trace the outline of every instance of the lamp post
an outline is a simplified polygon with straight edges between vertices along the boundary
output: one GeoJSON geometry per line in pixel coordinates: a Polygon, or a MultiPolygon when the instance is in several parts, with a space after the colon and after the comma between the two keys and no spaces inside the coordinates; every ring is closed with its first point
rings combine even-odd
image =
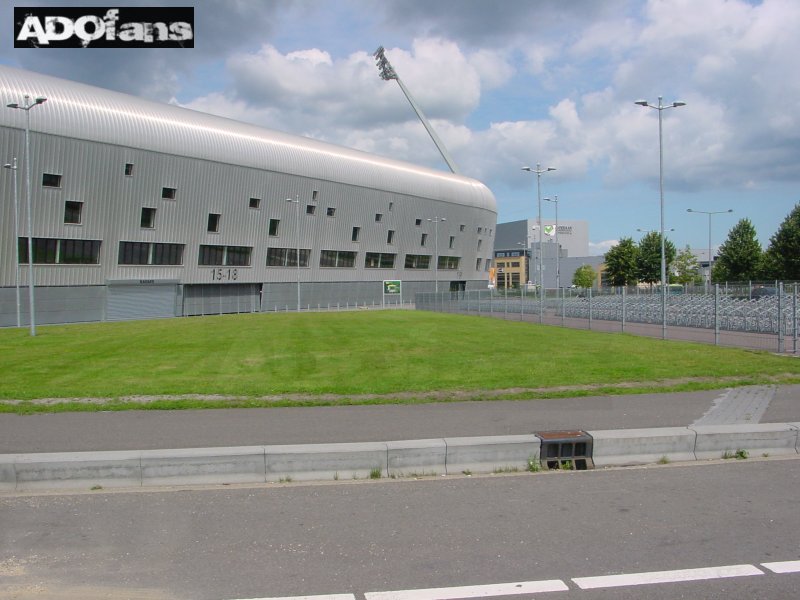
{"type": "Polygon", "coordinates": [[[538,263],[539,277],[539,296],[540,300],[539,315],[539,322],[543,323],[543,296],[544,292],[543,281],[542,241],[543,228],[542,227],[541,204],[541,199],[540,184],[541,174],[547,172],[556,170],[554,167],[548,167],[543,170],[538,162],[535,169],[528,167],[522,167],[523,171],[531,172],[537,174],[537,190],[538,212],[539,242],[539,259],[538,263]]]}
{"type": "Polygon", "coordinates": [[[711,241],[712,237],[711,220],[712,215],[719,214],[732,213],[734,209],[730,209],[722,211],[702,211],[689,208],[686,212],[704,214],[708,215],[708,268],[706,282],[707,293],[710,290],[711,274],[713,258],[712,253],[712,245],[711,241]]]}
{"type": "Polygon", "coordinates": [[[32,100],[30,95],[24,94],[24,104],[14,103],[10,103],[6,105],[9,108],[25,110],[26,116],[25,139],[26,187],[27,214],[28,236],[28,276],[30,324],[30,336],[36,336],[34,304],[33,255],[32,230],[31,191],[30,134],[30,109],[43,103],[48,99],[42,96],[39,96],[32,100]]]}
{"type": "Polygon", "coordinates": [[[294,199],[289,198],[285,199],[287,203],[294,203],[296,206],[296,224],[295,229],[296,261],[296,281],[297,303],[297,312],[299,313],[301,309],[300,296],[300,246],[299,235],[300,207],[299,196],[294,199]]]}
{"type": "Polygon", "coordinates": [[[542,199],[555,204],[555,232],[556,254],[556,287],[560,290],[560,267],[559,260],[560,256],[559,237],[558,214],[558,197],[556,194],[553,199],[549,198],[542,199]]]}
{"type": "Polygon", "coordinates": [[[659,121],[659,176],[660,210],[661,248],[661,276],[662,298],[662,339],[666,339],[666,288],[667,284],[666,277],[665,245],[664,228],[664,204],[663,181],[663,140],[662,117],[663,111],[669,108],[673,108],[685,106],[686,102],[676,101],[671,104],[665,105],[662,104],[663,96],[658,96],[658,106],[649,103],[647,100],[639,100],[634,103],[640,106],[652,108],[658,111],[659,121]]]}
{"type": "Polygon", "coordinates": [[[435,223],[435,245],[434,266],[435,288],[435,293],[439,294],[438,293],[438,226],[439,222],[445,222],[447,218],[441,217],[436,217],[432,218],[428,218],[427,221],[435,223]]]}
{"type": "Polygon", "coordinates": [[[15,264],[15,281],[16,303],[16,326],[21,328],[20,299],[19,272],[20,257],[19,254],[19,230],[18,207],[17,158],[13,157],[13,164],[5,164],[4,168],[10,169],[13,173],[14,223],[14,241],[16,261],[15,264]]]}

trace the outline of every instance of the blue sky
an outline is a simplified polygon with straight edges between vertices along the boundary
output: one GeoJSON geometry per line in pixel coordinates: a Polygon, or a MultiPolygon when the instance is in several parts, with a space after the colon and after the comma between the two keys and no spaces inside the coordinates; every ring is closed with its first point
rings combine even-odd
{"type": "MultiPolygon", "coordinates": [[[[15,49],[9,35],[0,44],[1,63],[109,88],[442,169],[447,168],[396,83],[380,81],[372,54],[379,44],[436,129],[463,173],[486,183],[498,199],[498,222],[537,217],[536,176],[521,171],[522,166],[552,166],[558,170],[542,176],[542,196],[559,195],[559,218],[588,220],[592,253],[601,254],[620,237],[641,237],[637,229],[658,229],[660,211],[658,181],[658,111],[633,105],[637,99],[687,102],[687,106],[663,111],[665,226],[676,246],[708,247],[708,217],[685,211],[735,211],[712,217],[712,245],[719,245],[739,219],[750,218],[764,247],[800,198],[800,79],[796,60],[800,53],[800,3],[795,0],[490,0],[318,0],[169,2],[126,0],[122,5],[195,5],[195,49],[15,49]]],[[[3,2],[0,17],[11,32],[14,6],[112,6],[107,1],[39,2],[3,2]]],[[[543,203],[543,218],[554,218],[552,205],[543,203]]]]}

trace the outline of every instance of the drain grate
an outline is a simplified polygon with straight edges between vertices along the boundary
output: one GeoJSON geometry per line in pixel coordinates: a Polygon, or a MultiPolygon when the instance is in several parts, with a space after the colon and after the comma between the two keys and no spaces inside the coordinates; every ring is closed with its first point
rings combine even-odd
{"type": "Polygon", "coordinates": [[[534,434],[541,440],[541,453],[540,458],[541,466],[549,470],[585,470],[594,468],[592,453],[593,448],[591,435],[583,431],[547,431],[534,434]]]}

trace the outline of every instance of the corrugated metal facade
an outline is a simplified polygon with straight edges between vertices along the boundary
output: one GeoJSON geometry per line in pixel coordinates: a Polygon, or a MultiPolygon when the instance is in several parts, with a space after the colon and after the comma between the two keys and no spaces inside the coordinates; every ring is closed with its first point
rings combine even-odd
{"type": "MultiPolygon", "coordinates": [[[[106,286],[109,281],[176,280],[185,285],[265,284],[296,283],[296,268],[267,266],[268,248],[311,249],[309,266],[299,269],[303,284],[331,282],[377,282],[388,279],[434,283],[434,269],[404,269],[406,254],[430,255],[432,268],[437,234],[434,218],[447,219],[438,224],[438,254],[460,258],[458,270],[439,270],[438,279],[446,287],[449,280],[466,282],[468,288],[485,285],[496,223],[496,203],[490,191],[478,181],[168,105],[164,105],[94,87],[0,66],[0,98],[3,104],[24,102],[23,95],[47,97],[47,102],[30,110],[34,238],[101,241],[98,264],[35,264],[36,286],[106,286]],[[173,266],[119,264],[120,241],[184,245],[182,264],[173,266]],[[248,266],[204,266],[199,264],[200,245],[253,248],[248,266]],[[354,267],[347,268],[320,267],[320,254],[325,250],[357,252],[354,267]],[[366,252],[396,254],[394,269],[365,268],[366,252]],[[81,203],[80,224],[65,224],[67,203],[81,203]],[[61,176],[58,187],[43,186],[43,173],[61,176]],[[144,208],[151,209],[152,226],[142,227],[144,208]],[[209,232],[209,214],[219,215],[216,232],[209,232]],[[163,188],[175,189],[175,199],[162,198],[163,188]],[[270,235],[271,221],[278,230],[270,235]]],[[[18,160],[19,235],[27,235],[25,211],[24,111],[0,107],[0,161],[18,160]]],[[[0,287],[14,287],[15,248],[12,172],[4,169],[0,185],[3,200],[0,212],[0,287]]],[[[27,283],[27,268],[20,269],[22,286],[27,283]]],[[[325,302],[315,293],[308,303],[325,302]]],[[[0,312],[8,317],[8,304],[3,302],[0,312]]]]}

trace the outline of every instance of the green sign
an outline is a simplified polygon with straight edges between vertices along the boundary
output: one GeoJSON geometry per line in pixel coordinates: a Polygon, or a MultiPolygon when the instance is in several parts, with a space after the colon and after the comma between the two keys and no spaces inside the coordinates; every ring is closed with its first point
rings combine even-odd
{"type": "Polygon", "coordinates": [[[384,295],[397,295],[401,294],[401,281],[397,280],[384,280],[383,285],[384,295]]]}

